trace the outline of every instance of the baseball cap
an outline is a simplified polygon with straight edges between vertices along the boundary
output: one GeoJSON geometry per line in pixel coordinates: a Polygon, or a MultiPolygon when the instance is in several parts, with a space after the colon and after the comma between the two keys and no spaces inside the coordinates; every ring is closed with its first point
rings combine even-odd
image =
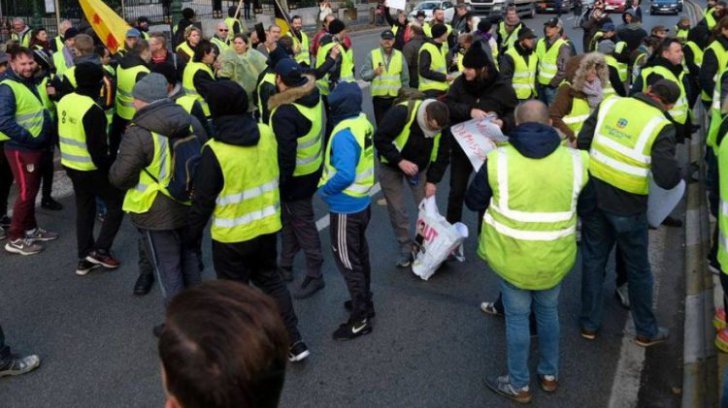
{"type": "Polygon", "coordinates": [[[537,37],[534,33],[530,28],[524,27],[519,31],[518,40],[520,41],[524,39],[532,38],[536,38],[537,37]]]}
{"type": "Polygon", "coordinates": [[[545,26],[553,28],[557,27],[559,28],[563,28],[563,23],[560,18],[556,17],[553,17],[545,22],[544,25],[545,26]]]}
{"type": "Polygon", "coordinates": [[[303,74],[303,69],[296,61],[290,58],[284,58],[275,65],[275,73],[280,76],[283,83],[288,86],[293,87],[303,86],[308,80],[303,74]]]}
{"type": "Polygon", "coordinates": [[[126,37],[129,38],[135,38],[141,37],[141,34],[139,30],[134,28],[130,28],[126,33],[126,37]]]}
{"type": "Polygon", "coordinates": [[[616,26],[611,22],[607,22],[603,24],[600,29],[601,32],[607,32],[614,31],[616,30],[616,26]]]}
{"type": "Polygon", "coordinates": [[[395,38],[395,36],[392,30],[385,30],[380,35],[382,39],[386,39],[390,40],[395,38]]]}

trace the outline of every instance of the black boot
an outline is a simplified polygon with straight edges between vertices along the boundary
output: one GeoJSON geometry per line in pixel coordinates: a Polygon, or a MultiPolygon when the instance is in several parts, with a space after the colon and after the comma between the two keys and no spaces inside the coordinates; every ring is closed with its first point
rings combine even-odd
{"type": "Polygon", "coordinates": [[[135,284],[134,289],[134,295],[143,296],[149,293],[151,289],[154,282],[154,275],[149,273],[143,273],[139,275],[139,276],[135,284]]]}

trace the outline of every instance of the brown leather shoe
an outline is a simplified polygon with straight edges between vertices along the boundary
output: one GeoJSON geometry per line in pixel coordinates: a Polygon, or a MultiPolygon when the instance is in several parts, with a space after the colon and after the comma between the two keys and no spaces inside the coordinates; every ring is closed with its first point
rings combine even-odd
{"type": "Polygon", "coordinates": [[[556,391],[558,387],[558,380],[553,376],[540,375],[538,376],[541,388],[544,392],[552,393],[556,391]]]}

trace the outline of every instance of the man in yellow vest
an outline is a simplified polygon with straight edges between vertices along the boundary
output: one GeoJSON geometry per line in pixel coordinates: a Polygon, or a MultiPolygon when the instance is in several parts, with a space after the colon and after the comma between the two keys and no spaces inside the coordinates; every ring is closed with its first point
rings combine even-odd
{"type": "Polygon", "coordinates": [[[64,37],[64,47],[59,51],[54,53],[52,57],[56,75],[61,81],[66,70],[74,65],[74,52],[75,38],[80,32],[76,29],[72,27],[66,30],[64,37]]]}
{"type": "Polygon", "coordinates": [[[229,29],[227,25],[223,22],[217,23],[215,34],[210,38],[210,42],[217,48],[217,55],[220,55],[224,52],[229,49],[230,45],[228,38],[229,29]]]}
{"type": "Polygon", "coordinates": [[[577,140],[578,149],[590,151],[590,174],[593,190],[592,204],[581,211],[582,221],[582,307],[580,315],[581,336],[587,340],[594,340],[601,328],[603,315],[603,286],[606,264],[615,244],[619,246],[627,273],[630,309],[636,330],[635,343],[640,346],[647,347],[665,341],[670,333],[667,329],[659,326],[653,312],[653,281],[648,255],[647,197],[649,192],[649,174],[659,187],[672,190],[680,181],[681,175],[675,156],[675,126],[663,115],[681,98],[681,90],[675,82],[662,78],[646,88],[645,92],[628,98],[614,97],[603,102],[584,123],[577,140]]]}
{"type": "Polygon", "coordinates": [[[117,68],[117,88],[115,104],[115,112],[112,125],[111,132],[109,136],[110,150],[113,155],[117,151],[121,138],[136,111],[134,104],[134,99],[132,93],[135,85],[151,71],[148,67],[151,60],[151,51],[147,41],[141,40],[131,49],[127,53],[121,60],[117,68]]]}
{"type": "Polygon", "coordinates": [[[538,63],[538,58],[534,51],[536,36],[529,28],[525,28],[519,31],[518,40],[513,46],[508,48],[501,56],[499,64],[499,70],[504,79],[512,84],[514,90],[519,101],[523,101],[537,97],[536,83],[536,79],[538,63]]]}
{"type": "Polygon", "coordinates": [[[566,77],[566,66],[567,62],[571,56],[571,49],[567,41],[562,38],[563,34],[563,21],[559,18],[555,17],[544,23],[544,31],[545,37],[538,40],[535,51],[538,62],[538,94],[541,101],[548,105],[552,103],[555,97],[557,89],[561,83],[566,77]]]}
{"type": "Polygon", "coordinates": [[[149,21],[148,17],[144,16],[140,16],[136,19],[136,23],[134,27],[138,30],[140,34],[140,38],[148,41],[150,37],[149,32],[149,21]]]}
{"type": "Polygon", "coordinates": [[[23,18],[17,17],[12,20],[12,25],[11,40],[15,41],[21,46],[25,47],[29,47],[31,36],[31,29],[25,22],[23,18]]]}
{"type": "Polygon", "coordinates": [[[107,119],[103,108],[97,104],[104,78],[104,72],[101,65],[90,62],[84,62],[75,66],[77,81],[75,90],[62,98],[58,104],[58,131],[61,156],[61,162],[73,185],[76,208],[76,229],[78,264],[75,274],[82,276],[101,266],[113,270],[120,266],[120,262],[111,254],[110,249],[123,219],[122,205],[123,193],[110,184],[108,178],[108,170],[112,161],[107,142],[107,119]],[[97,239],[94,239],[94,226],[96,218],[96,197],[100,197],[105,203],[107,210],[97,239]]]}
{"type": "Polygon", "coordinates": [[[516,6],[514,5],[507,6],[503,20],[498,23],[496,33],[499,50],[499,54],[503,53],[517,42],[520,30],[526,27],[521,21],[516,6]]]}
{"type": "Polygon", "coordinates": [[[355,67],[353,47],[346,47],[346,26],[341,20],[335,19],[328,24],[328,35],[323,36],[317,51],[316,64],[317,70],[326,63],[331,49],[338,46],[340,48],[340,52],[335,64],[326,74],[317,81],[317,85],[321,93],[324,98],[328,95],[331,89],[339,82],[355,82],[355,67]]]}
{"type": "Polygon", "coordinates": [[[371,333],[372,329],[372,319],[375,314],[372,298],[371,281],[371,269],[366,230],[371,217],[371,203],[370,192],[375,182],[374,173],[374,163],[373,126],[361,110],[362,92],[356,83],[342,83],[336,87],[330,96],[334,126],[324,157],[324,168],[319,185],[318,194],[329,206],[331,227],[329,228],[333,254],[338,268],[346,283],[350,298],[343,306],[350,312],[350,318],[333,333],[333,340],[347,340],[371,333]]]}
{"type": "Polygon", "coordinates": [[[394,33],[390,30],[386,30],[381,33],[380,47],[375,49],[370,52],[362,67],[361,76],[363,80],[371,82],[371,90],[375,121],[379,126],[384,115],[391,106],[401,87],[409,85],[409,72],[407,64],[401,51],[394,49],[394,33]]]}
{"type": "Polygon", "coordinates": [[[70,20],[62,20],[58,29],[58,34],[51,43],[50,46],[52,53],[55,53],[61,50],[65,44],[65,37],[64,37],[66,30],[74,26],[70,20]]]}
{"type": "Polygon", "coordinates": [[[550,123],[548,108],[539,100],[523,102],[515,111],[516,128],[509,134],[512,144],[491,151],[470,185],[466,198],[466,205],[473,211],[484,212],[477,253],[499,277],[505,311],[508,369],[507,375],[486,377],[485,384],[497,394],[521,403],[531,402],[532,397],[528,364],[530,347],[529,316],[535,314],[538,327],[538,345],[539,353],[538,374],[540,388],[549,394],[557,391],[559,376],[559,336],[558,299],[562,281],[575,265],[577,252],[576,228],[577,220],[577,203],[588,178],[589,159],[587,154],[561,145],[561,139],[550,123]]]}
{"type": "Polygon", "coordinates": [[[322,271],[323,258],[318,230],[315,223],[312,199],[322,172],[325,128],[323,122],[325,115],[324,107],[313,76],[304,74],[304,69],[292,59],[288,58],[279,61],[275,66],[277,93],[268,101],[271,112],[270,124],[278,142],[278,165],[280,169],[280,185],[283,229],[282,234],[282,250],[279,266],[284,280],[293,280],[292,266],[295,257],[302,249],[306,259],[306,275],[292,295],[296,298],[308,298],[325,286],[322,271]]]}
{"type": "MultiPolygon", "coordinates": [[[[167,98],[167,82],[163,75],[151,72],[135,84],[132,92],[134,115],[120,145],[118,154],[109,171],[109,181],[117,188],[126,192],[122,209],[130,215],[131,220],[143,236],[146,255],[152,264],[166,306],[177,293],[200,282],[199,244],[194,246],[183,242],[183,233],[188,226],[189,203],[173,199],[167,188],[174,171],[174,163],[171,156],[172,147],[180,139],[193,135],[204,145],[206,133],[184,109],[167,98]]],[[[153,331],[157,337],[161,334],[164,325],[156,325],[153,331]]]]}
{"type": "Polygon", "coordinates": [[[295,14],[291,19],[290,30],[285,34],[292,38],[294,43],[294,50],[295,60],[304,67],[309,67],[311,64],[311,59],[309,50],[310,46],[309,37],[302,29],[302,18],[295,14]]]}
{"type": "Polygon", "coordinates": [[[447,28],[442,24],[436,24],[431,29],[432,39],[427,39],[423,44],[419,51],[418,61],[419,83],[419,90],[423,92],[427,97],[437,97],[446,93],[450,83],[455,77],[447,74],[447,68],[447,54],[445,42],[447,41],[447,28]]]}
{"type": "Polygon", "coordinates": [[[717,76],[728,66],[728,23],[719,25],[715,29],[714,40],[709,43],[704,51],[699,77],[700,86],[702,90],[701,97],[704,107],[708,110],[711,104],[714,87],[717,80],[717,76]]]}
{"type": "Polygon", "coordinates": [[[10,59],[10,68],[0,80],[0,140],[4,140],[4,151],[17,185],[18,193],[13,209],[13,217],[7,233],[8,239],[4,247],[7,252],[24,255],[32,255],[40,252],[44,248],[37,243],[57,239],[59,234],[38,227],[35,215],[35,199],[40,188],[42,159],[50,144],[53,124],[50,114],[45,106],[33,75],[36,65],[33,52],[27,48],[21,47],[12,51],[10,59]]]}
{"type": "Polygon", "coordinates": [[[274,134],[268,125],[256,122],[247,112],[248,99],[242,87],[229,80],[221,80],[207,85],[205,90],[216,132],[214,137],[204,146],[194,184],[195,192],[188,222],[189,230],[185,235],[185,240],[191,247],[202,240],[203,231],[211,217],[212,258],[217,277],[247,284],[251,282],[274,299],[287,330],[289,339],[289,361],[296,362],[303,360],[310,354],[297,328],[298,322],[288,290],[276,268],[277,234],[281,229],[281,207],[277,145],[274,134]]]}

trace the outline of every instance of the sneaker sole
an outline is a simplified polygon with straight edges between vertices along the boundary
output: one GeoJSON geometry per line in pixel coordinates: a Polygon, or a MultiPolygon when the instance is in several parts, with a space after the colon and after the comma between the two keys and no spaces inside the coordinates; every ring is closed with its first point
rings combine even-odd
{"type": "Polygon", "coordinates": [[[116,269],[120,267],[120,265],[113,265],[105,263],[89,256],[88,256],[84,259],[87,261],[99,266],[102,266],[107,269],[116,269]]]}
{"type": "Polygon", "coordinates": [[[44,249],[41,249],[37,251],[25,251],[9,245],[10,244],[6,244],[4,248],[7,252],[21,255],[26,256],[32,255],[40,253],[44,249]]]}
{"type": "Polygon", "coordinates": [[[84,276],[88,274],[90,272],[96,269],[100,268],[101,265],[95,264],[93,266],[88,269],[84,270],[80,270],[78,269],[75,271],[76,275],[80,276],[84,276]]]}
{"type": "Polygon", "coordinates": [[[355,339],[362,336],[370,334],[373,330],[370,326],[369,328],[352,335],[351,337],[347,336],[348,337],[338,337],[334,336],[332,340],[339,341],[347,341],[355,339]]]}
{"type": "Polygon", "coordinates": [[[647,342],[639,340],[640,339],[635,339],[635,344],[642,347],[649,347],[662,343],[663,343],[668,339],[663,339],[647,341],[647,342]]]}
{"type": "Polygon", "coordinates": [[[310,352],[311,351],[307,350],[295,356],[291,356],[290,353],[288,358],[290,362],[299,362],[305,359],[310,356],[310,352]]]}
{"type": "Polygon", "coordinates": [[[498,395],[499,395],[515,402],[522,404],[529,404],[532,400],[532,396],[525,398],[519,398],[510,394],[506,394],[496,387],[492,385],[486,379],[485,383],[486,387],[498,395]]]}
{"type": "Polygon", "coordinates": [[[399,268],[406,268],[410,266],[411,264],[411,262],[406,262],[408,263],[400,263],[396,264],[396,267],[399,268]]]}
{"type": "Polygon", "coordinates": [[[38,360],[37,364],[30,366],[29,366],[22,370],[10,371],[0,371],[0,378],[10,376],[16,376],[25,374],[34,370],[40,366],[40,360],[38,360]]]}
{"type": "Polygon", "coordinates": [[[480,308],[481,312],[489,316],[502,316],[502,314],[497,312],[494,308],[492,312],[490,308],[486,308],[481,305],[480,308]]]}
{"type": "Polygon", "coordinates": [[[582,338],[586,339],[587,340],[592,341],[596,339],[596,334],[590,334],[582,332],[580,334],[582,338]]]}

